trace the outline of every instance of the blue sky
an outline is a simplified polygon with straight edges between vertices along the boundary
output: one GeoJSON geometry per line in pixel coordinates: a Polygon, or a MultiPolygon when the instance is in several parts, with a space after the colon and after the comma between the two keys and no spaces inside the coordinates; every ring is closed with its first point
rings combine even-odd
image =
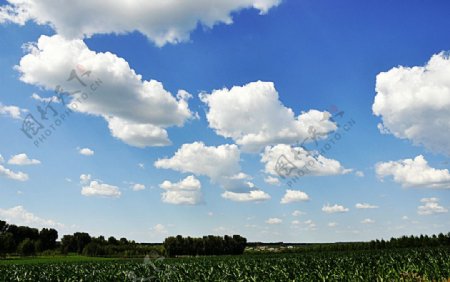
{"type": "MultiPolygon", "coordinates": [[[[444,36],[450,25],[447,2],[399,1],[343,1],[221,1],[209,6],[200,1],[161,8],[157,3],[138,8],[130,4],[124,17],[119,2],[109,5],[99,0],[83,3],[55,12],[48,0],[28,7],[27,14],[15,14],[14,9],[24,8],[2,0],[0,14],[0,82],[2,86],[0,100],[0,156],[0,217],[17,224],[55,227],[63,234],[78,231],[129,238],[144,242],[157,242],[169,235],[240,234],[252,241],[323,242],[366,240],[403,235],[448,232],[450,200],[449,146],[450,116],[450,61],[445,51],[450,50],[450,38],[444,36]],[[99,79],[103,82],[89,97],[37,146],[20,129],[28,114],[40,120],[37,106],[46,106],[40,99],[53,96],[56,85],[72,91],[83,89],[67,80],[73,68],[80,75],[87,70],[92,71],[85,81],[99,79]],[[299,169],[308,159],[315,163],[311,173],[289,187],[289,174],[283,179],[273,166],[282,154],[299,169]],[[320,132],[322,140],[304,145],[314,157],[294,143],[311,137],[311,128],[320,132]],[[341,137],[324,154],[314,151],[330,143],[337,132],[341,137]],[[344,112],[344,116],[329,119],[336,109],[344,112]],[[350,120],[355,122],[347,131],[342,125],[350,120]],[[295,150],[300,153],[299,159],[292,159],[295,150]],[[34,49],[25,48],[32,41],[34,49]]],[[[56,101],[51,104],[60,116],[68,108],[56,101]]],[[[52,122],[42,121],[48,127],[52,122]]]]}

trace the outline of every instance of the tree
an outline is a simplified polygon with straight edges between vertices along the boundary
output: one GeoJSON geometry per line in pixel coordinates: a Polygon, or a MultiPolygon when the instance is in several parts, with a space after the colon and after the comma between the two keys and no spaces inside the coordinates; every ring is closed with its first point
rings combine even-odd
{"type": "Polygon", "coordinates": [[[76,246],[77,253],[81,254],[85,246],[91,242],[91,238],[89,234],[87,233],[81,232],[77,232],[76,234],[75,232],[73,236],[76,246]]]}
{"type": "Polygon", "coordinates": [[[61,241],[61,252],[65,254],[66,254],[70,252],[76,252],[77,250],[77,246],[73,235],[64,235],[61,241]]]}
{"type": "Polygon", "coordinates": [[[26,238],[19,244],[18,249],[19,254],[23,256],[30,256],[35,254],[35,245],[33,241],[31,239],[27,238],[26,238]]]}
{"type": "Polygon", "coordinates": [[[45,250],[54,249],[56,245],[56,241],[58,237],[58,232],[54,229],[50,229],[44,228],[40,231],[39,235],[39,239],[41,246],[41,250],[45,250]]]}

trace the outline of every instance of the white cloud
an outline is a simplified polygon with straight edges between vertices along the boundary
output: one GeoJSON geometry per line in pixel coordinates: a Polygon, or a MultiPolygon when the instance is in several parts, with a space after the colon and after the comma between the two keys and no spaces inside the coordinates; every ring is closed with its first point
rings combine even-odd
{"type": "Polygon", "coordinates": [[[404,187],[417,187],[440,188],[450,188],[450,174],[448,169],[436,169],[429,166],[428,163],[421,154],[413,159],[405,159],[397,161],[392,161],[376,164],[376,174],[382,179],[388,176],[393,176],[394,181],[401,184],[404,187]]]}
{"type": "Polygon", "coordinates": [[[191,175],[176,183],[173,183],[167,180],[160,184],[160,188],[167,190],[161,194],[162,201],[166,203],[174,204],[179,205],[194,205],[198,204],[202,202],[201,185],[200,181],[192,175],[191,175]]]}
{"type": "Polygon", "coordinates": [[[164,235],[168,234],[168,231],[166,227],[162,224],[157,224],[152,228],[151,229],[152,232],[157,234],[158,235],[164,235]]]}
{"type": "Polygon", "coordinates": [[[114,197],[120,197],[121,193],[118,187],[102,183],[100,183],[97,181],[91,181],[89,185],[90,186],[86,186],[82,187],[81,194],[85,196],[95,196],[114,197]]]}
{"type": "Polygon", "coordinates": [[[435,152],[450,155],[450,79],[450,60],[448,54],[442,53],[433,55],[425,66],[405,67],[401,66],[393,68],[389,71],[378,74],[376,80],[376,96],[372,108],[374,114],[381,117],[382,122],[378,127],[385,133],[390,133],[399,138],[411,140],[415,145],[422,145],[435,152]]]}
{"type": "Polygon", "coordinates": [[[123,34],[136,31],[140,32],[159,46],[169,43],[173,44],[189,40],[189,34],[199,25],[210,28],[220,23],[227,24],[233,24],[232,14],[243,9],[253,8],[264,14],[279,4],[282,0],[216,0],[212,2],[200,0],[181,1],[183,0],[161,2],[157,1],[137,1],[101,0],[83,0],[74,2],[67,0],[60,1],[42,0],[8,0],[9,5],[0,7],[0,23],[9,21],[22,25],[31,20],[38,24],[51,26],[57,33],[69,38],[76,38],[89,37],[96,34],[123,34]]]}
{"type": "Polygon", "coordinates": [[[170,169],[186,173],[192,173],[196,175],[202,175],[207,176],[215,182],[224,176],[228,176],[230,177],[239,173],[240,169],[239,163],[240,159],[240,153],[236,145],[221,145],[216,147],[212,146],[207,146],[202,142],[195,142],[190,144],[183,144],[171,158],[158,159],[155,163],[155,167],[159,168],[170,169]]]}
{"type": "Polygon", "coordinates": [[[58,97],[54,96],[46,98],[42,97],[36,93],[33,93],[31,96],[32,99],[40,102],[45,103],[47,104],[51,102],[54,103],[58,103],[60,102],[58,97]]]}
{"type": "Polygon", "coordinates": [[[360,222],[363,224],[371,224],[375,223],[375,221],[369,218],[367,218],[363,220],[360,222]]]}
{"type": "Polygon", "coordinates": [[[448,209],[444,207],[439,205],[439,199],[437,198],[422,198],[421,201],[424,205],[418,207],[418,214],[421,215],[429,215],[443,213],[447,213],[448,209]]]}
{"type": "Polygon", "coordinates": [[[20,107],[14,106],[10,106],[2,105],[0,102],[0,115],[4,115],[15,119],[20,119],[22,118],[21,114],[25,112],[27,112],[27,110],[19,108],[20,107]]]}
{"type": "Polygon", "coordinates": [[[80,177],[80,182],[81,184],[85,184],[89,182],[91,179],[91,175],[89,174],[81,174],[80,177]]]}
{"type": "Polygon", "coordinates": [[[94,151],[88,148],[83,148],[79,149],[79,152],[81,155],[90,156],[94,155],[94,151]]]}
{"type": "Polygon", "coordinates": [[[4,163],[4,159],[2,155],[0,153],[0,163],[4,163]]]}
{"type": "Polygon", "coordinates": [[[21,153],[13,156],[9,159],[8,164],[15,165],[36,165],[42,163],[38,160],[34,159],[30,159],[25,153],[21,153]]]}
{"type": "Polygon", "coordinates": [[[254,183],[247,181],[250,177],[240,171],[240,152],[237,146],[233,144],[231,145],[227,144],[218,146],[207,146],[202,142],[196,142],[189,144],[183,144],[171,158],[159,159],[153,164],[158,168],[170,169],[184,173],[192,173],[198,176],[208,176],[212,182],[218,184],[227,191],[222,194],[223,198],[235,201],[260,201],[269,199],[270,197],[267,193],[255,188],[254,183]]]}
{"type": "Polygon", "coordinates": [[[15,172],[7,168],[6,168],[2,165],[0,165],[0,175],[4,176],[10,179],[20,181],[27,181],[29,178],[27,174],[19,171],[20,172],[15,172]]]}
{"type": "Polygon", "coordinates": [[[292,216],[297,216],[295,217],[302,215],[306,214],[305,213],[301,211],[297,210],[295,210],[292,212],[292,216]]]}
{"type": "Polygon", "coordinates": [[[136,73],[125,60],[109,52],[104,53],[91,51],[82,40],[68,40],[58,35],[49,37],[42,35],[37,43],[28,45],[28,53],[21,59],[19,64],[16,68],[21,74],[20,78],[23,82],[52,90],[59,84],[69,94],[67,101],[70,108],[79,112],[104,117],[113,136],[133,146],[141,147],[169,145],[170,141],[165,128],[172,126],[181,126],[189,119],[193,117],[186,101],[192,96],[185,91],[180,90],[176,98],[163,87],[162,83],[155,80],[143,80],[142,76],[136,73]],[[68,81],[69,76],[73,70],[87,87],[85,87],[75,79],[68,81]]]}
{"type": "Polygon", "coordinates": [[[286,192],[280,202],[282,204],[294,203],[295,202],[307,201],[309,200],[309,196],[304,192],[296,190],[286,190],[286,192]]]}
{"type": "Polygon", "coordinates": [[[268,176],[264,178],[264,181],[269,184],[272,185],[280,185],[280,180],[278,178],[270,176],[268,176]]]}
{"type": "Polygon", "coordinates": [[[0,209],[0,218],[1,218],[12,224],[29,226],[34,227],[40,228],[47,227],[60,227],[58,228],[64,227],[64,225],[49,219],[45,219],[41,218],[30,212],[26,210],[23,206],[19,205],[8,209],[0,209]]]}
{"type": "Polygon", "coordinates": [[[246,151],[254,152],[263,148],[268,145],[281,144],[292,144],[306,139],[311,137],[311,131],[314,130],[316,137],[325,138],[328,133],[337,129],[336,125],[328,119],[332,116],[327,112],[322,112],[315,110],[311,110],[307,112],[302,112],[299,116],[295,116],[294,112],[289,108],[285,107],[279,100],[278,94],[272,82],[268,82],[256,81],[243,86],[235,86],[230,89],[224,88],[220,90],[215,90],[210,94],[201,94],[200,97],[202,101],[208,105],[207,119],[211,128],[219,135],[231,138],[246,151]]]}
{"type": "Polygon", "coordinates": [[[369,204],[367,203],[358,203],[354,206],[358,209],[374,209],[378,208],[378,206],[369,204]]]}
{"type": "Polygon", "coordinates": [[[267,146],[261,158],[261,162],[265,164],[265,172],[274,175],[284,177],[305,176],[309,175],[318,176],[345,174],[351,172],[351,169],[346,169],[336,160],[326,158],[323,156],[314,152],[307,151],[301,147],[293,147],[283,144],[279,144],[273,147],[267,146]],[[282,170],[279,168],[283,165],[288,170],[282,170]]]}
{"type": "Polygon", "coordinates": [[[306,225],[306,228],[304,229],[308,230],[312,230],[312,231],[316,230],[316,224],[311,220],[307,220],[303,223],[306,225]]]}
{"type": "Polygon", "coordinates": [[[327,226],[332,228],[337,226],[339,224],[335,222],[330,222],[326,225],[329,225],[327,226]]]}
{"type": "Polygon", "coordinates": [[[235,193],[237,192],[226,191],[222,193],[222,197],[229,200],[239,202],[259,202],[268,200],[271,198],[270,195],[265,192],[261,190],[252,190],[248,192],[243,192],[235,193]]]}
{"type": "Polygon", "coordinates": [[[141,163],[138,163],[139,168],[144,169],[145,169],[145,164],[141,163]]]}
{"type": "Polygon", "coordinates": [[[266,223],[269,224],[273,225],[274,224],[280,224],[282,223],[282,219],[276,218],[268,218],[270,219],[266,220],[266,223]]]}
{"type": "Polygon", "coordinates": [[[132,190],[135,191],[140,191],[145,189],[146,187],[145,185],[137,183],[136,183],[132,186],[132,190]]]}
{"type": "Polygon", "coordinates": [[[349,209],[344,207],[344,206],[336,204],[332,206],[328,204],[322,207],[322,211],[326,213],[339,213],[348,212],[349,210],[349,209]]]}
{"type": "Polygon", "coordinates": [[[364,173],[361,171],[357,171],[356,170],[355,175],[359,177],[364,177],[364,173]]]}

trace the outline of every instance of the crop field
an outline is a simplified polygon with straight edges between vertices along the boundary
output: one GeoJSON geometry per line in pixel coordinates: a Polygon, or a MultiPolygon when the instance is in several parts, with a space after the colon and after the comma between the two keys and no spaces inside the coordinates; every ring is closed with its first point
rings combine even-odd
{"type": "Polygon", "coordinates": [[[269,254],[234,256],[200,257],[165,259],[161,258],[149,260],[123,260],[71,261],[40,263],[7,264],[0,262],[0,281],[447,281],[450,277],[450,248],[423,248],[418,249],[384,250],[345,252],[330,252],[295,254],[269,254]]]}

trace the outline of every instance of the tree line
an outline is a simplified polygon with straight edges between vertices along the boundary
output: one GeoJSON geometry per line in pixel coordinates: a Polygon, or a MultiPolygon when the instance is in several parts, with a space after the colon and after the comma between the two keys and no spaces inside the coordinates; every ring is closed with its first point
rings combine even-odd
{"type": "Polygon", "coordinates": [[[190,256],[213,255],[239,255],[243,253],[246,247],[247,239],[238,235],[229,236],[225,235],[224,237],[211,235],[200,238],[185,237],[178,235],[179,236],[166,238],[163,244],[166,255],[170,257],[181,256],[190,256]]]}
{"type": "Polygon", "coordinates": [[[374,240],[366,242],[349,242],[327,243],[299,244],[294,244],[276,243],[272,244],[258,243],[252,243],[248,244],[250,248],[249,253],[262,253],[275,251],[280,252],[294,253],[303,252],[351,251],[364,250],[371,250],[390,249],[409,248],[432,247],[440,247],[445,246],[450,247],[450,232],[446,234],[441,233],[437,235],[404,236],[387,240],[382,239],[380,240],[374,240]],[[269,247],[271,248],[262,248],[263,246],[269,247]]]}
{"type": "Polygon", "coordinates": [[[44,229],[39,230],[35,228],[31,228],[26,226],[18,226],[11,224],[9,224],[5,221],[0,220],[0,256],[4,256],[8,253],[15,253],[26,256],[35,254],[37,252],[43,252],[54,249],[57,244],[58,232],[54,229],[42,228],[44,229]]]}

